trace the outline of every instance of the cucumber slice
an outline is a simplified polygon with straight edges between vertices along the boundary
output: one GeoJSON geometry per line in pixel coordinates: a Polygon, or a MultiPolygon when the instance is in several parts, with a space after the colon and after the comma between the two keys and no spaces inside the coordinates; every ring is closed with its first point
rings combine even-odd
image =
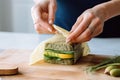
{"type": "Polygon", "coordinates": [[[55,57],[44,54],[44,58],[47,59],[60,59],[57,57],[55,57]]]}
{"type": "Polygon", "coordinates": [[[59,53],[66,54],[73,54],[75,52],[73,51],[64,51],[58,50],[48,49],[44,49],[47,51],[51,51],[57,53],[61,54],[59,53]]]}
{"type": "Polygon", "coordinates": [[[44,54],[48,56],[61,58],[62,59],[69,58],[73,58],[75,56],[72,54],[62,54],[61,52],[61,54],[51,51],[44,51],[44,54]]]}

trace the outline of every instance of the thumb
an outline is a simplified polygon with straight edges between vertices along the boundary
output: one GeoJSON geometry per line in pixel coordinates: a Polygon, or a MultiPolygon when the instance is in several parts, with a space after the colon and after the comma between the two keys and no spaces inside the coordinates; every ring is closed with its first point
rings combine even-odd
{"type": "Polygon", "coordinates": [[[48,16],[49,21],[48,19],[49,23],[49,24],[53,24],[54,22],[56,10],[57,6],[56,5],[56,0],[50,0],[49,9],[49,16],[48,14],[49,18],[48,16]]]}

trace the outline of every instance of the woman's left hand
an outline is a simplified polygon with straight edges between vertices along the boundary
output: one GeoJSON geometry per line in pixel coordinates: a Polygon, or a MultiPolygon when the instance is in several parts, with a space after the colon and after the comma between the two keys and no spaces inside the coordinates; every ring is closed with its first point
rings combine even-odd
{"type": "Polygon", "coordinates": [[[91,9],[93,8],[89,9],[83,12],[78,18],[76,22],[73,26],[70,32],[70,35],[67,37],[66,42],[78,43],[85,42],[91,40],[91,38],[92,38],[98,35],[103,31],[104,21],[104,13],[101,11],[96,10],[96,8],[94,9],[95,8],[91,9]]]}

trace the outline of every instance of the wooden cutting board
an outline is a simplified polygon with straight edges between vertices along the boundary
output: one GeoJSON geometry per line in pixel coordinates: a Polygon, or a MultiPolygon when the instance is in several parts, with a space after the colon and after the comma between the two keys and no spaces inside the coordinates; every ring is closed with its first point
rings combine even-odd
{"type": "Polygon", "coordinates": [[[4,63],[9,63],[15,65],[17,65],[19,70],[19,73],[17,75],[7,76],[0,76],[0,80],[120,80],[120,78],[118,78],[112,77],[103,73],[103,71],[100,71],[94,74],[86,73],[85,69],[86,69],[87,66],[93,64],[93,62],[99,62],[99,60],[102,60],[103,56],[89,55],[88,57],[81,59],[84,61],[80,61],[75,65],[61,65],[51,64],[45,63],[42,59],[39,65],[30,66],[29,63],[29,57],[32,51],[33,50],[2,50],[4,51],[0,51],[0,65],[4,63]],[[91,61],[89,62],[86,61],[91,61]]]}

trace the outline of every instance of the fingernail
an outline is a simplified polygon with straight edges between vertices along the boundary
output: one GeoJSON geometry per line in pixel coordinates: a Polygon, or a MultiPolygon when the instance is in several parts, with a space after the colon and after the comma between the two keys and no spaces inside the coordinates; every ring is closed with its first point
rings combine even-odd
{"type": "Polygon", "coordinates": [[[53,24],[53,21],[51,20],[49,20],[49,24],[53,24]]]}
{"type": "Polygon", "coordinates": [[[52,29],[50,28],[47,29],[51,32],[52,32],[52,29]]]}

